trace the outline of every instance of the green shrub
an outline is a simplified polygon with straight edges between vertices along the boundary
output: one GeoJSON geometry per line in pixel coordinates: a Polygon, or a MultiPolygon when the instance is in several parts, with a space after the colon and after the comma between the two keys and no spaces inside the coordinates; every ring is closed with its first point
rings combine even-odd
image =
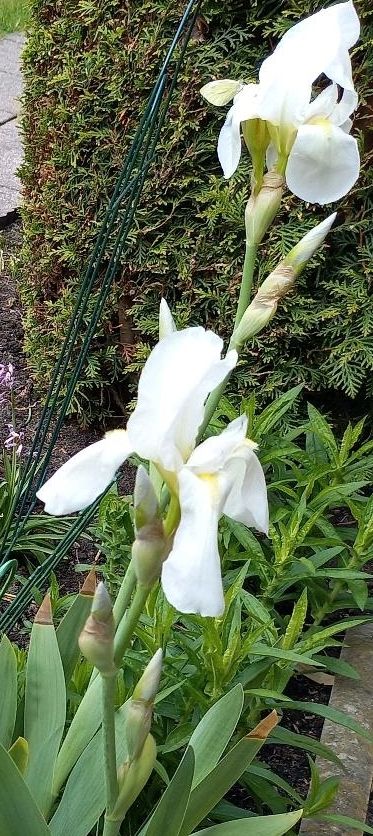
{"type": "MultiPolygon", "coordinates": [[[[82,272],[118,173],[184,4],[155,0],[124,4],[116,0],[32,0],[33,20],[24,59],[25,85],[24,117],[25,161],[21,171],[26,200],[23,212],[25,234],[20,285],[25,318],[26,347],[32,372],[42,385],[49,378],[62,341],[82,272]]],[[[139,368],[155,335],[158,300],[163,293],[173,307],[178,324],[207,323],[223,335],[228,334],[240,278],[244,242],[243,211],[248,194],[249,172],[248,159],[231,182],[223,181],[216,154],[216,141],[223,114],[206,105],[199,95],[199,86],[214,77],[255,78],[258,65],[287,26],[324,4],[289,0],[284,18],[284,3],[274,0],[251,4],[230,0],[222,5],[214,0],[206,0],[191,43],[160,141],[157,158],[144,189],[134,229],[72,406],[83,420],[124,410],[133,372],[139,368]]],[[[353,59],[361,99],[358,126],[365,163],[357,188],[338,206],[341,220],[316,268],[306,271],[299,282],[297,295],[285,300],[269,331],[255,339],[239,369],[239,388],[260,387],[264,399],[302,380],[309,390],[338,390],[352,397],[363,396],[373,368],[372,307],[369,297],[368,269],[373,247],[368,234],[371,205],[367,121],[371,60],[367,48],[368,24],[353,59]]],[[[316,221],[325,217],[330,208],[311,210],[288,195],[278,223],[261,249],[259,274],[262,278],[274,265],[279,255],[316,221]]],[[[358,0],[359,17],[368,19],[368,0],[358,0]]]]}

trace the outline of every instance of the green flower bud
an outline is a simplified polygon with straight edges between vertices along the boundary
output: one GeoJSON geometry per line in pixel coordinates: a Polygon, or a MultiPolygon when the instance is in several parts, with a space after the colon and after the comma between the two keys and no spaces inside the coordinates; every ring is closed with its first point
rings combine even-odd
{"type": "Polygon", "coordinates": [[[118,775],[119,795],[114,810],[107,818],[111,821],[122,822],[128,810],[134,802],[146,784],[153,770],[156,759],[156,745],[153,736],[148,734],[139,757],[130,764],[126,763],[118,770],[118,775]]]}
{"type": "Polygon", "coordinates": [[[136,530],[141,530],[141,528],[161,518],[158,500],[148,473],[144,467],[140,465],[137,470],[135,483],[134,494],[135,522],[136,530]]]}
{"type": "Polygon", "coordinates": [[[156,580],[160,577],[162,564],[167,554],[168,547],[161,520],[157,520],[151,524],[143,526],[137,533],[136,538],[132,547],[132,562],[138,583],[143,586],[151,587],[156,580]]]}
{"type": "Polygon", "coordinates": [[[263,179],[263,183],[258,194],[250,197],[246,206],[245,213],[246,239],[248,244],[259,244],[272,221],[276,215],[280,206],[284,187],[284,179],[282,175],[272,171],[265,174],[263,179]]]}
{"type": "Polygon", "coordinates": [[[79,637],[79,646],[82,653],[89,662],[97,668],[102,675],[107,676],[113,675],[116,669],[114,663],[114,642],[115,628],[110,597],[103,582],[99,582],[93,600],[91,612],[79,637]]]}
{"type": "Polygon", "coordinates": [[[150,730],[154,700],[158,690],[161,673],[163,654],[160,648],[152,658],[135,688],[131,699],[129,703],[126,719],[126,737],[129,760],[131,762],[140,756],[143,747],[150,730]]]}
{"type": "Polygon", "coordinates": [[[298,275],[315,253],[322,245],[334,222],[337,213],[333,213],[324,220],[324,221],[317,225],[306,234],[286,256],[283,263],[286,266],[291,266],[294,270],[296,275],[298,275]]]}
{"type": "Polygon", "coordinates": [[[295,273],[294,269],[281,263],[265,280],[258,290],[253,300],[246,310],[239,324],[232,335],[232,346],[239,349],[245,341],[251,338],[268,324],[276,312],[278,303],[282,297],[286,295],[293,286],[295,279],[295,273]]]}

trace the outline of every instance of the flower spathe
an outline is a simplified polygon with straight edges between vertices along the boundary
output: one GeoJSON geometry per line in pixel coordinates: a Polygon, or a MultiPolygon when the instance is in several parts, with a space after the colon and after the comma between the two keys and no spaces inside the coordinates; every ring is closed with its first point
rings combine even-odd
{"type": "MultiPolygon", "coordinates": [[[[267,165],[284,172],[289,189],[300,198],[313,203],[325,204],[338,199],[348,192],[358,177],[360,164],[356,140],[349,135],[351,124],[350,117],[357,105],[357,96],[353,87],[349,50],[359,37],[360,24],[352,2],[337,4],[319,12],[294,26],[286,32],[272,55],[265,60],[260,68],[258,84],[240,85],[219,136],[218,155],[226,178],[231,177],[239,163],[241,151],[240,127],[242,123],[246,135],[245,125],[254,125],[254,120],[264,121],[268,127],[263,151],[267,151],[267,165]],[[311,102],[312,85],[322,72],[333,82],[311,102]],[[343,97],[338,103],[338,85],[343,89],[343,97]]],[[[214,104],[218,103],[219,82],[215,81],[202,87],[202,94],[214,104]]],[[[221,83],[227,90],[227,79],[221,83]]]]}
{"type": "Polygon", "coordinates": [[[245,415],[230,423],[220,435],[209,438],[194,450],[185,466],[178,473],[179,497],[181,516],[171,552],[163,565],[162,574],[162,584],[167,600],[182,612],[198,613],[204,616],[220,616],[224,610],[224,599],[217,539],[218,521],[223,514],[265,533],[268,531],[268,510],[266,486],[262,468],[254,450],[255,446],[246,439],[247,419],[245,415]]]}

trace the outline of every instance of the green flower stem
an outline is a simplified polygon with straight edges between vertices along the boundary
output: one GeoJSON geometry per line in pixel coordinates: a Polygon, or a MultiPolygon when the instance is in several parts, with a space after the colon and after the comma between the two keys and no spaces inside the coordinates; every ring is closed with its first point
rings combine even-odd
{"type": "Polygon", "coordinates": [[[102,723],[104,754],[105,782],[106,786],[106,811],[104,832],[105,836],[112,836],[112,832],[106,828],[106,815],[110,815],[114,809],[118,796],[118,786],[116,756],[115,727],[115,709],[114,705],[116,682],[116,672],[112,676],[101,676],[102,686],[102,723]]]}
{"type": "MultiPolygon", "coordinates": [[[[239,297],[234,326],[234,330],[238,326],[246,309],[248,306],[250,299],[256,257],[258,246],[256,242],[247,241],[246,244],[242,280],[240,290],[239,297]]],[[[230,344],[230,348],[235,347],[230,344]]]]}
{"type": "MultiPolygon", "coordinates": [[[[244,263],[242,279],[237,308],[233,332],[238,325],[249,303],[258,244],[254,242],[246,242],[246,246],[244,263]]],[[[230,372],[218,387],[213,390],[207,400],[205,410],[204,419],[199,431],[197,439],[197,443],[200,441],[212,418],[229,380],[231,376],[232,372],[230,372]]],[[[238,347],[234,344],[233,333],[227,351],[234,349],[239,351],[240,347],[238,347]]]]}
{"type": "Polygon", "coordinates": [[[115,637],[114,648],[114,659],[115,665],[120,668],[124,654],[128,647],[141,614],[144,608],[147,599],[153,586],[145,586],[138,583],[131,605],[119,623],[115,637]]]}
{"type": "Polygon", "coordinates": [[[136,575],[132,563],[130,562],[122,582],[115,602],[113,608],[113,614],[116,627],[119,624],[130,604],[131,599],[136,583],[136,575]]]}
{"type": "Polygon", "coordinates": [[[114,820],[110,820],[105,817],[104,824],[103,836],[117,836],[121,825],[121,822],[114,820]]]}

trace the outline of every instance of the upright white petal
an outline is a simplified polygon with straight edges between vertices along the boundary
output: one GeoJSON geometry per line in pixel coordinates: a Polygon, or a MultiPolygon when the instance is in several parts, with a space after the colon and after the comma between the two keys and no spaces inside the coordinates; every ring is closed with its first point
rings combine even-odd
{"type": "Polygon", "coordinates": [[[358,96],[355,90],[344,90],[340,101],[335,106],[330,116],[330,119],[335,125],[343,127],[347,121],[352,122],[348,119],[356,109],[358,104],[358,96]]]}
{"type": "Polygon", "coordinates": [[[253,449],[247,443],[238,448],[226,466],[226,474],[231,486],[223,507],[223,513],[232,519],[242,523],[263,533],[268,534],[269,521],[267,491],[265,479],[262,467],[253,449]]]}
{"type": "Polygon", "coordinates": [[[177,472],[194,447],[198,430],[203,420],[205,402],[208,395],[227,375],[237,363],[237,352],[231,351],[222,361],[221,356],[223,341],[212,332],[196,327],[174,332],[163,339],[152,351],[140,376],[137,405],[128,422],[128,431],[133,447],[140,456],[161,464],[164,469],[177,472]]]}
{"type": "Polygon", "coordinates": [[[59,468],[47,482],[37,491],[37,496],[45,505],[45,512],[58,516],[77,512],[86,508],[107,488],[113,479],[118,468],[133,452],[127,433],[123,430],[116,430],[106,434],[104,438],[80,451],[59,468]]]}
{"type": "Polygon", "coordinates": [[[163,297],[160,302],[159,319],[159,340],[163,339],[170,334],[177,330],[171,311],[165,299],[163,297]]]}
{"type": "Polygon", "coordinates": [[[289,189],[301,199],[313,203],[326,204],[337,200],[347,194],[356,181],[359,175],[360,162],[358,149],[356,140],[341,129],[329,123],[323,124],[306,124],[300,127],[289,157],[286,170],[286,179],[289,189]]]}
{"type": "Polygon", "coordinates": [[[205,616],[219,617],[224,611],[224,600],[217,537],[218,520],[220,509],[210,484],[185,468],[179,474],[181,518],[176,534],[172,551],[163,565],[161,581],[167,599],[178,611],[186,613],[195,613],[205,616]]]}

